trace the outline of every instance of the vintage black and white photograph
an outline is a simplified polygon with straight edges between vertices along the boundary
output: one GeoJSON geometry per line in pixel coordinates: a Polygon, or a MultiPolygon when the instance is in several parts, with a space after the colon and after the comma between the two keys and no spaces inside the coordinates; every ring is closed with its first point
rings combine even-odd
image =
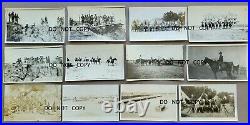
{"type": "Polygon", "coordinates": [[[179,107],[180,115],[180,120],[183,121],[236,121],[238,120],[237,111],[237,100],[236,84],[196,84],[192,85],[181,85],[179,88],[179,96],[182,101],[180,104],[180,109],[179,107]]]}
{"type": "Polygon", "coordinates": [[[110,84],[108,85],[63,85],[63,100],[62,102],[64,106],[68,106],[68,109],[64,110],[63,109],[62,121],[118,121],[119,119],[119,112],[114,112],[114,110],[110,112],[105,112],[102,107],[104,106],[102,106],[105,101],[109,102],[115,106],[115,104],[113,104],[114,100],[120,101],[119,100],[119,85],[110,84]],[[79,109],[80,110],[75,110],[75,109],[79,109]]]}
{"type": "Polygon", "coordinates": [[[178,118],[177,111],[177,104],[172,104],[172,100],[175,101],[177,100],[177,85],[170,85],[150,84],[122,84],[121,87],[121,95],[120,93],[121,100],[127,107],[125,111],[126,112],[121,113],[120,118],[122,120],[126,120],[145,121],[177,121],[177,116],[178,118]]]}
{"type": "Polygon", "coordinates": [[[108,7],[102,6],[104,7],[92,6],[93,7],[85,6],[77,6],[75,7],[71,6],[73,7],[68,7],[68,11],[69,19],[68,17],[69,25],[72,29],[69,33],[69,40],[72,41],[125,41],[126,35],[126,26],[125,21],[126,23],[125,14],[125,8],[123,7],[108,7]]]}
{"type": "Polygon", "coordinates": [[[189,30],[189,41],[192,42],[247,42],[248,38],[248,7],[246,6],[189,6],[188,9],[188,25],[190,26],[194,26],[194,30],[189,30]]]}
{"type": "Polygon", "coordinates": [[[5,9],[5,20],[6,28],[5,35],[6,43],[64,43],[65,33],[62,29],[64,28],[65,24],[65,10],[60,8],[56,9],[34,8],[9,8],[5,9]],[[52,32],[51,29],[55,29],[52,32]]]}
{"type": "Polygon", "coordinates": [[[191,80],[212,81],[247,81],[248,77],[248,63],[247,56],[248,58],[247,52],[248,52],[246,44],[222,44],[218,45],[213,44],[209,45],[189,45],[188,48],[188,61],[189,59],[188,68],[188,80],[193,81],[191,80]]]}
{"type": "Polygon", "coordinates": [[[185,64],[183,60],[183,46],[181,45],[127,45],[126,47],[126,51],[127,73],[127,79],[128,81],[137,80],[184,80],[184,66],[185,64]]]}
{"type": "Polygon", "coordinates": [[[31,84],[33,85],[23,84],[12,84],[10,85],[5,85],[4,98],[4,112],[3,110],[4,116],[3,115],[4,121],[61,121],[61,111],[57,109],[60,108],[61,104],[61,86],[59,85],[31,84]]]}
{"type": "Polygon", "coordinates": [[[185,26],[187,26],[187,7],[130,7],[129,10],[129,30],[130,40],[133,41],[161,41],[180,40],[187,40],[187,30],[184,29],[185,26]]]}
{"type": "Polygon", "coordinates": [[[3,74],[4,79],[3,82],[6,83],[22,83],[29,82],[27,83],[42,82],[62,82],[63,78],[63,48],[59,46],[49,46],[45,47],[39,46],[34,46],[32,47],[5,47],[4,50],[5,50],[4,55],[4,65],[3,69],[4,75],[3,74]]]}
{"type": "Polygon", "coordinates": [[[66,48],[66,81],[70,81],[99,80],[123,80],[124,78],[124,49],[123,44],[89,44],[81,45],[83,44],[79,44],[77,45],[67,45],[66,48]]]}

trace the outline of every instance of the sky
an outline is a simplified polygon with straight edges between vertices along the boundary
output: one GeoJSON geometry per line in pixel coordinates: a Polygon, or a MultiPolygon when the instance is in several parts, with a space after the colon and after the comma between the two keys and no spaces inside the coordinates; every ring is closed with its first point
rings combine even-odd
{"type": "Polygon", "coordinates": [[[207,15],[211,16],[213,15],[216,16],[235,15],[237,15],[237,19],[239,22],[239,24],[248,24],[248,10],[247,6],[190,6],[188,9],[188,24],[191,26],[200,25],[204,17],[209,16],[207,15]]]}
{"type": "Polygon", "coordinates": [[[68,12],[69,18],[67,19],[72,18],[78,21],[79,20],[79,16],[83,14],[90,14],[88,13],[92,14],[103,15],[105,14],[109,16],[114,16],[115,21],[118,23],[126,24],[125,23],[125,8],[114,8],[108,7],[110,8],[106,7],[107,8],[103,7],[87,7],[81,6],[83,7],[68,7],[68,12]]]}
{"type": "Polygon", "coordinates": [[[61,48],[52,48],[46,47],[48,48],[44,47],[5,47],[5,63],[12,63],[16,61],[17,61],[18,58],[30,57],[34,56],[32,57],[39,57],[41,55],[46,56],[50,56],[51,59],[57,57],[57,56],[62,57],[63,57],[63,49],[61,48]]]}
{"type": "Polygon", "coordinates": [[[101,58],[108,58],[110,56],[118,58],[122,58],[123,60],[123,54],[124,50],[123,48],[123,44],[116,44],[102,45],[98,45],[94,44],[96,45],[67,45],[66,48],[66,53],[67,57],[71,58],[78,57],[97,57],[97,56],[101,58]]]}
{"type": "Polygon", "coordinates": [[[181,45],[127,45],[126,48],[126,59],[128,60],[132,60],[139,59],[140,54],[141,55],[143,59],[150,59],[151,57],[156,58],[164,58],[168,59],[173,58],[177,60],[180,59],[180,60],[183,59],[183,46],[181,45]]]}
{"type": "Polygon", "coordinates": [[[63,88],[63,97],[72,97],[74,96],[79,97],[96,96],[100,97],[105,96],[119,96],[119,86],[117,85],[110,85],[105,84],[101,85],[64,85],[63,88]]]}
{"type": "Polygon", "coordinates": [[[158,19],[162,18],[164,13],[171,11],[178,12],[186,12],[187,8],[185,7],[130,7],[129,10],[129,18],[130,22],[131,22],[136,19],[141,20],[147,20],[158,19]]]}
{"type": "Polygon", "coordinates": [[[19,23],[23,25],[30,24],[28,25],[36,24],[40,24],[41,22],[41,18],[45,18],[45,15],[48,19],[49,25],[52,26],[56,26],[57,22],[57,17],[63,17],[65,16],[65,12],[64,9],[23,9],[8,8],[5,12],[5,18],[7,22],[8,20],[8,14],[13,11],[18,14],[20,19],[19,18],[19,23]]]}
{"type": "Polygon", "coordinates": [[[224,62],[233,62],[235,66],[236,65],[240,64],[238,65],[245,67],[247,66],[247,46],[208,46],[210,47],[206,46],[200,47],[202,46],[198,46],[194,47],[188,47],[188,59],[191,60],[202,60],[206,58],[204,57],[207,57],[211,59],[216,59],[217,61],[219,57],[219,53],[221,50],[224,60],[224,62]]]}
{"type": "Polygon", "coordinates": [[[139,92],[155,93],[176,93],[177,89],[177,86],[175,85],[168,85],[152,84],[122,84],[121,87],[121,92],[129,93],[130,92],[136,92],[141,93],[139,92]]]}

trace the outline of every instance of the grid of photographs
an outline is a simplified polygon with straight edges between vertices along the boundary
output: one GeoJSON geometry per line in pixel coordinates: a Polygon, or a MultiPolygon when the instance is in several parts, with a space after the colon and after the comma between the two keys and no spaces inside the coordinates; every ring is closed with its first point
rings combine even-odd
{"type": "Polygon", "coordinates": [[[245,84],[248,80],[248,23],[247,6],[206,6],[164,7],[136,7],[114,6],[69,6],[65,8],[5,8],[5,31],[3,62],[3,122],[33,122],[37,121],[56,122],[118,121],[164,121],[168,122],[191,121],[239,121],[237,90],[238,84],[245,84]]]}

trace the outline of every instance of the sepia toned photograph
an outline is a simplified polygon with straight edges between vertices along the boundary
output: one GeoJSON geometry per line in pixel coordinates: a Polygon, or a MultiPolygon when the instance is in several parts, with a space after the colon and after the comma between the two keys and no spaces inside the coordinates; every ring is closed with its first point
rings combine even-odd
{"type": "Polygon", "coordinates": [[[87,44],[83,45],[82,44],[78,45],[67,45],[66,48],[66,81],[75,81],[94,80],[123,80],[124,78],[124,49],[123,44],[87,44]]]}
{"type": "Polygon", "coordinates": [[[247,42],[248,38],[248,7],[246,6],[189,6],[188,9],[188,25],[190,26],[194,26],[194,30],[189,30],[189,41],[192,42],[247,42]]]}
{"type": "Polygon", "coordinates": [[[236,84],[196,84],[192,85],[183,85],[179,86],[179,96],[182,101],[180,105],[179,112],[180,110],[180,120],[183,121],[238,121],[237,110],[237,100],[236,84]]]}
{"type": "Polygon", "coordinates": [[[4,58],[4,65],[3,69],[4,74],[4,78],[3,82],[6,83],[14,83],[47,82],[62,82],[63,78],[63,48],[59,46],[52,46],[42,47],[34,46],[32,47],[5,47],[4,58]]]}
{"type": "Polygon", "coordinates": [[[69,33],[69,40],[72,41],[125,41],[126,35],[126,26],[125,21],[126,23],[125,14],[125,8],[123,7],[105,7],[91,6],[93,7],[87,6],[79,6],[75,7],[71,6],[73,7],[68,7],[68,11],[69,19],[68,17],[69,26],[71,27],[71,31],[69,33]]]}
{"type": "Polygon", "coordinates": [[[187,26],[187,7],[130,7],[129,10],[129,29],[130,41],[161,41],[180,40],[187,40],[187,30],[183,27],[187,26]]]}
{"type": "Polygon", "coordinates": [[[127,107],[127,108],[120,116],[120,120],[125,120],[146,121],[177,121],[177,116],[178,118],[177,111],[177,104],[173,104],[171,100],[176,101],[177,99],[177,85],[170,85],[150,84],[122,84],[121,87],[121,95],[120,93],[121,100],[127,107]]]}
{"type": "Polygon", "coordinates": [[[5,23],[6,27],[5,34],[6,34],[5,39],[5,43],[62,43],[64,42],[65,34],[63,30],[65,26],[65,10],[63,9],[57,8],[59,9],[53,8],[49,9],[41,8],[6,8],[5,11],[5,23]]]}
{"type": "Polygon", "coordinates": [[[184,66],[185,64],[183,60],[183,45],[127,45],[126,47],[126,51],[127,73],[127,79],[128,81],[137,80],[184,80],[184,66]]]}
{"type": "MultiPolygon", "coordinates": [[[[108,84],[110,85],[63,85],[63,105],[68,107],[67,109],[63,110],[62,121],[118,121],[119,119],[119,113],[113,111],[113,110],[110,112],[106,112],[102,109],[104,101],[108,101],[112,104],[116,98],[119,102],[119,85],[114,85],[108,84]]],[[[115,104],[112,105],[115,106],[115,104]]]]}
{"type": "Polygon", "coordinates": [[[193,81],[193,80],[210,81],[247,81],[248,77],[248,67],[247,52],[248,52],[246,44],[223,44],[217,45],[214,44],[210,45],[189,45],[188,48],[188,61],[189,59],[188,68],[188,80],[193,81]]]}
{"type": "Polygon", "coordinates": [[[3,110],[4,116],[3,115],[4,121],[61,121],[61,111],[57,108],[61,106],[61,86],[59,85],[31,84],[33,85],[23,84],[12,84],[10,85],[5,85],[4,88],[4,112],[3,110]]]}

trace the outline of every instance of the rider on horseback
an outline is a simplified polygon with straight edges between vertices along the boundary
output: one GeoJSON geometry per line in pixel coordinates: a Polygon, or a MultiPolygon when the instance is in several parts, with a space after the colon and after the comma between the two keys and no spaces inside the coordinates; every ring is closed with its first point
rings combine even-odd
{"type": "Polygon", "coordinates": [[[223,56],[221,50],[219,53],[219,58],[218,62],[219,66],[219,71],[223,71],[222,70],[223,56]]]}

